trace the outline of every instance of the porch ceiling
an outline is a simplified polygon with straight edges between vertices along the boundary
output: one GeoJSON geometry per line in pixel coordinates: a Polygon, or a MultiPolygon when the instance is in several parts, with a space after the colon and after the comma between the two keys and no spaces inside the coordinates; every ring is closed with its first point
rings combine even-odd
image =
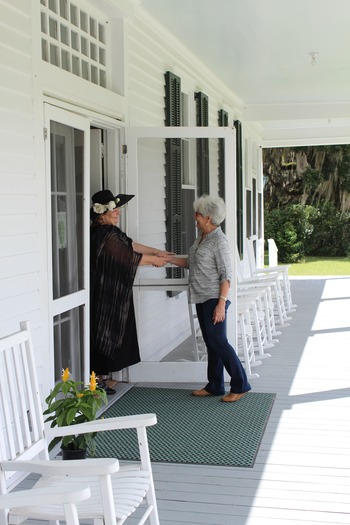
{"type": "Polygon", "coordinates": [[[350,33],[349,29],[350,9],[350,0],[141,0],[142,7],[147,11],[177,38],[235,93],[242,103],[240,119],[256,123],[261,129],[265,147],[275,145],[345,143],[350,142],[350,33]],[[311,52],[316,52],[316,63],[312,65],[311,52]]]}

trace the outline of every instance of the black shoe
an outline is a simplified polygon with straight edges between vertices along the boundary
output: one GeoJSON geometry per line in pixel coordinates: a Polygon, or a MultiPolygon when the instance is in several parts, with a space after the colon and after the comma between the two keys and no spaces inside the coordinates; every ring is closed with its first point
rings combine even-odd
{"type": "Polygon", "coordinates": [[[105,382],[100,382],[102,383],[98,383],[98,387],[102,389],[106,392],[107,395],[114,395],[116,392],[116,390],[111,388],[107,386],[105,382]]]}

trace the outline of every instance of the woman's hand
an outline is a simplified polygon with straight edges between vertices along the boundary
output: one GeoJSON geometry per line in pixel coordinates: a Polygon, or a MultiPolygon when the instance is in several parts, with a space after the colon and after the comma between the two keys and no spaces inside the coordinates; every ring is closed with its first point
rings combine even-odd
{"type": "Polygon", "coordinates": [[[166,260],[166,263],[168,263],[172,260],[175,255],[175,253],[162,250],[156,253],[157,257],[162,258],[166,260]]]}
{"type": "Polygon", "coordinates": [[[216,324],[225,320],[226,313],[225,308],[225,302],[220,300],[219,301],[214,310],[213,315],[213,324],[216,324]]]}
{"type": "Polygon", "coordinates": [[[224,321],[226,316],[226,304],[227,298],[229,294],[230,288],[230,280],[226,280],[221,283],[220,288],[220,293],[217,305],[216,306],[213,313],[213,324],[219,323],[224,321]]]}
{"type": "Polygon", "coordinates": [[[168,262],[170,262],[170,264],[183,268],[188,268],[188,256],[176,256],[176,254],[172,254],[168,262]]]}
{"type": "Polygon", "coordinates": [[[164,257],[160,257],[158,254],[154,256],[150,256],[152,257],[152,262],[153,266],[158,267],[162,267],[166,265],[169,261],[164,257]]]}

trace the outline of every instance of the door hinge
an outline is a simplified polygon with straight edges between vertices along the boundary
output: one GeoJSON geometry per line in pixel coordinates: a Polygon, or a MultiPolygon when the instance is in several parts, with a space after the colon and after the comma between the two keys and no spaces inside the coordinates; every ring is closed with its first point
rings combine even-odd
{"type": "Polygon", "coordinates": [[[100,144],[101,158],[104,158],[105,154],[105,147],[103,143],[100,144]]]}
{"type": "Polygon", "coordinates": [[[122,154],[125,155],[127,154],[127,145],[123,144],[125,145],[122,145],[122,154]]]}
{"type": "Polygon", "coordinates": [[[44,127],[43,130],[43,136],[44,140],[47,140],[48,136],[48,131],[47,127],[44,127]]]}

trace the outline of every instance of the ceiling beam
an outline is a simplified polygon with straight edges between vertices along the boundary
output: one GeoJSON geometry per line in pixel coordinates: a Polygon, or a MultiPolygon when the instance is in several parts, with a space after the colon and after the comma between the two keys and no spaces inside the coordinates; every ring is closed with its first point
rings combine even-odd
{"type": "Polygon", "coordinates": [[[254,104],[246,105],[242,111],[241,118],[246,121],[264,121],[287,120],[310,119],[319,119],[350,118],[350,103],[336,103],[311,103],[289,104],[254,104]]]}
{"type": "Polygon", "coordinates": [[[319,145],[342,144],[350,144],[350,125],[346,126],[337,126],[303,127],[302,122],[300,122],[300,127],[286,128],[262,129],[262,143],[263,147],[283,147],[292,146],[319,145]]]}

